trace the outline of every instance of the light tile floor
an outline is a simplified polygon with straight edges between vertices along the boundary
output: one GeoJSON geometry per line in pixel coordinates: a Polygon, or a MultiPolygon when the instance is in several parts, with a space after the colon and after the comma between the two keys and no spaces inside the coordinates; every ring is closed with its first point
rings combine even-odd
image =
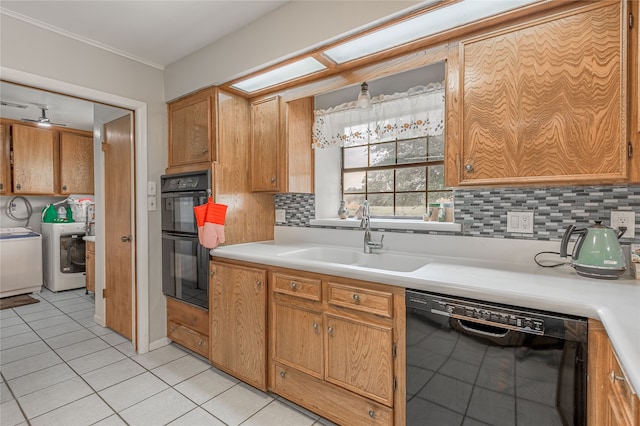
{"type": "Polygon", "coordinates": [[[43,288],[42,293],[31,295],[40,299],[39,303],[0,311],[0,422],[1,426],[20,425],[46,426],[119,425],[139,425],[143,426],[172,425],[197,426],[201,425],[286,426],[316,426],[333,424],[275,395],[261,392],[214,368],[203,358],[173,344],[139,355],[135,353],[130,342],[110,329],[101,327],[93,321],[94,309],[93,295],[85,295],[84,289],[55,293],[43,288]]]}

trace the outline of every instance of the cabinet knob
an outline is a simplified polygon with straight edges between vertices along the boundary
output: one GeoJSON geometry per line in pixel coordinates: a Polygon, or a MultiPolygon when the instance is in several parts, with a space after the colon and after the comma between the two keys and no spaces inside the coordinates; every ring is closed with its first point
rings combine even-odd
{"type": "Polygon", "coordinates": [[[262,284],[261,280],[257,280],[256,282],[256,286],[259,288],[260,288],[262,284]]]}
{"type": "Polygon", "coordinates": [[[198,345],[201,346],[203,345],[203,341],[201,339],[199,342],[198,340],[198,345]]]}
{"type": "Polygon", "coordinates": [[[474,168],[472,164],[466,164],[465,166],[465,170],[470,173],[474,171],[474,168]]]}
{"type": "Polygon", "coordinates": [[[278,374],[283,378],[285,378],[286,374],[286,372],[284,371],[282,371],[278,374]]]}
{"type": "Polygon", "coordinates": [[[210,272],[210,276],[213,277],[215,274],[215,270],[211,270],[210,272]]]}
{"type": "Polygon", "coordinates": [[[328,328],[328,334],[331,335],[333,334],[333,329],[330,325],[328,328]]]}
{"type": "Polygon", "coordinates": [[[176,329],[173,325],[171,328],[171,332],[175,332],[176,329]]]}
{"type": "Polygon", "coordinates": [[[17,183],[19,184],[16,184],[16,189],[19,190],[21,189],[21,184],[17,183]]]}
{"type": "Polygon", "coordinates": [[[202,154],[206,154],[208,151],[208,149],[207,148],[203,148],[202,150],[202,154]]]}
{"type": "Polygon", "coordinates": [[[375,416],[375,411],[373,410],[369,410],[369,412],[368,413],[371,418],[374,418],[375,416]]]}
{"type": "Polygon", "coordinates": [[[616,375],[614,371],[612,370],[611,369],[610,376],[611,383],[613,383],[617,380],[621,382],[625,382],[625,378],[622,376],[620,376],[616,375]]]}
{"type": "Polygon", "coordinates": [[[67,190],[67,186],[65,185],[63,185],[62,188],[63,191],[66,191],[67,190]]]}
{"type": "Polygon", "coordinates": [[[0,183],[0,190],[1,190],[5,189],[2,187],[4,186],[3,183],[0,183]]]}
{"type": "Polygon", "coordinates": [[[314,330],[318,330],[318,325],[315,321],[312,326],[314,330]]]}
{"type": "Polygon", "coordinates": [[[276,180],[275,176],[272,176],[270,180],[271,183],[275,183],[276,181],[276,180]]]}
{"type": "Polygon", "coordinates": [[[298,285],[298,283],[294,281],[291,281],[290,284],[290,288],[293,290],[297,289],[298,285]]]}
{"type": "Polygon", "coordinates": [[[360,298],[358,294],[353,294],[352,299],[353,297],[353,299],[356,303],[360,301],[360,298]]]}

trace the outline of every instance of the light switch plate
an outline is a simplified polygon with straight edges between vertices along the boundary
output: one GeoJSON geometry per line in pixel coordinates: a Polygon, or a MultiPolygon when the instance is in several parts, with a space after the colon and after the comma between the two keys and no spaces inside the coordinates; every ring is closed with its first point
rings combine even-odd
{"type": "Polygon", "coordinates": [[[635,236],[635,211],[619,211],[611,211],[611,227],[617,231],[619,227],[626,227],[627,229],[621,238],[629,238],[633,239],[635,236]]]}
{"type": "Polygon", "coordinates": [[[528,234],[533,234],[534,223],[534,216],[532,211],[523,211],[521,212],[507,212],[507,232],[519,233],[528,234]]]}
{"type": "Polygon", "coordinates": [[[148,181],[147,186],[147,195],[151,196],[155,196],[156,194],[156,182],[152,181],[148,181]]]}
{"type": "Polygon", "coordinates": [[[278,223],[285,223],[286,221],[286,210],[284,209],[276,209],[275,212],[275,222],[278,223]]]}

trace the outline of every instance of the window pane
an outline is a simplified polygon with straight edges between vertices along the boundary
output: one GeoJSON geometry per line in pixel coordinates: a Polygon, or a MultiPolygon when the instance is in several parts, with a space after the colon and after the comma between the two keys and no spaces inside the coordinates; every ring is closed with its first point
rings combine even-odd
{"type": "Polygon", "coordinates": [[[367,192],[393,192],[394,176],[394,170],[380,170],[378,171],[371,171],[367,172],[367,192]]]}
{"type": "Polygon", "coordinates": [[[443,203],[441,202],[453,203],[453,192],[451,191],[443,191],[439,192],[429,192],[427,196],[428,196],[428,202],[429,204],[434,203],[443,203]]]}
{"type": "Polygon", "coordinates": [[[367,146],[361,146],[363,147],[344,148],[344,168],[346,169],[350,168],[365,167],[368,165],[368,160],[367,156],[368,148],[367,146]]]}
{"type": "Polygon", "coordinates": [[[439,190],[444,189],[444,165],[440,165],[436,166],[428,166],[428,188],[430,191],[435,190],[439,190]]]}
{"type": "Polygon", "coordinates": [[[390,143],[383,143],[370,146],[370,166],[392,165],[395,164],[395,142],[390,143]]]}
{"type": "Polygon", "coordinates": [[[398,141],[397,147],[398,153],[398,158],[397,163],[400,164],[410,163],[425,162],[427,158],[427,141],[425,137],[424,139],[420,139],[403,141],[398,141]]]}
{"type": "Polygon", "coordinates": [[[426,191],[426,167],[409,167],[411,168],[398,169],[396,172],[396,191],[426,191]]]}
{"type": "Polygon", "coordinates": [[[396,194],[396,216],[422,216],[426,211],[426,194],[423,192],[418,192],[414,193],[408,193],[396,194]]]}
{"type": "Polygon", "coordinates": [[[356,192],[365,193],[365,180],[366,172],[362,171],[363,172],[347,172],[343,174],[343,181],[344,193],[351,193],[356,192]]]}
{"type": "Polygon", "coordinates": [[[444,159],[444,135],[439,135],[437,136],[433,136],[428,138],[428,161],[440,161],[444,159]]]}
{"type": "Polygon", "coordinates": [[[351,194],[344,196],[345,206],[348,211],[350,216],[354,215],[359,206],[363,204],[366,198],[365,194],[351,194]]]}
{"type": "Polygon", "coordinates": [[[369,194],[368,198],[370,207],[370,214],[373,216],[394,216],[394,193],[389,194],[369,194]]]}

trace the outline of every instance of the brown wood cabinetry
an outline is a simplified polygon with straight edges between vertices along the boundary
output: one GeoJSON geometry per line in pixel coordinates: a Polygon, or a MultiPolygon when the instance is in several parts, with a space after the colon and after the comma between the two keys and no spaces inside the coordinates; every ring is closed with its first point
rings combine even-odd
{"type": "Polygon", "coordinates": [[[86,292],[88,293],[89,291],[95,293],[95,242],[91,241],[87,241],[85,245],[85,261],[86,283],[86,292]]]}
{"type": "Polygon", "coordinates": [[[0,194],[11,193],[11,178],[10,155],[10,144],[8,128],[4,123],[0,123],[0,194]]]}
{"type": "Polygon", "coordinates": [[[627,112],[627,76],[626,45],[628,32],[625,2],[598,2],[462,41],[449,62],[449,79],[448,108],[454,108],[448,113],[447,164],[447,184],[451,186],[542,183],[574,183],[623,181],[629,178],[629,164],[626,122],[627,112]]]}
{"type": "Polygon", "coordinates": [[[313,192],[313,155],[311,147],[311,140],[313,120],[313,98],[306,98],[284,103],[278,95],[252,103],[251,108],[251,128],[252,132],[251,145],[251,162],[250,169],[252,190],[258,192],[291,192],[308,193],[313,192]]]}
{"type": "Polygon", "coordinates": [[[58,142],[55,131],[51,130],[15,124],[12,127],[13,175],[13,192],[17,194],[43,194],[52,195],[57,193],[58,183],[59,159],[58,142]]]}
{"type": "Polygon", "coordinates": [[[262,390],[266,390],[266,336],[267,278],[266,271],[262,269],[233,265],[212,261],[210,265],[211,278],[209,296],[210,318],[210,359],[213,365],[262,390]]]}
{"type": "Polygon", "coordinates": [[[169,170],[191,165],[211,166],[211,162],[216,160],[216,112],[217,88],[208,88],[168,104],[169,126],[169,170]]]}
{"type": "Polygon", "coordinates": [[[60,194],[94,194],[94,162],[93,139],[92,137],[74,133],[60,132],[60,194]]]}
{"type": "Polygon", "coordinates": [[[339,424],[360,425],[404,424],[404,393],[394,385],[404,379],[404,352],[397,344],[403,341],[404,319],[404,290],[399,288],[296,271],[276,270],[270,274],[271,308],[271,384],[273,391],[339,424]]]}
{"type": "Polygon", "coordinates": [[[588,419],[587,426],[640,426],[640,401],[630,386],[620,366],[602,323],[595,320],[589,320],[588,385],[588,396],[587,401],[588,419]]]}
{"type": "Polygon", "coordinates": [[[205,357],[209,357],[209,315],[206,309],[179,301],[173,298],[167,297],[167,337],[179,344],[205,357]]]}

